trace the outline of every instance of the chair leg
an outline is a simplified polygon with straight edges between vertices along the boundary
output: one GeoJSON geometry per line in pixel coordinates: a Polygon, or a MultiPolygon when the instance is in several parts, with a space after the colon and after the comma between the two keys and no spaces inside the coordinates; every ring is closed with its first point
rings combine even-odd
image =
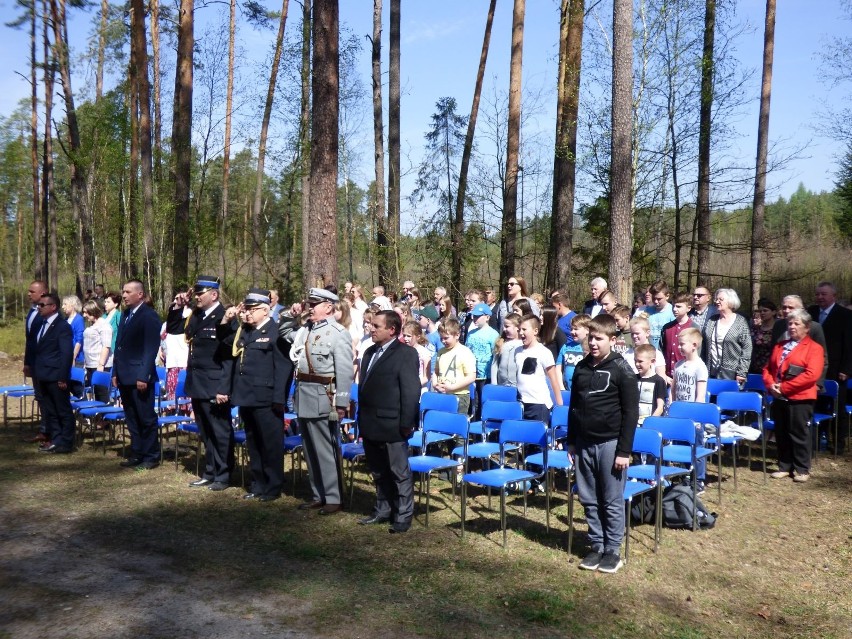
{"type": "MultiPolygon", "coordinates": [[[[503,542],[503,548],[505,549],[507,545],[506,509],[506,487],[504,486],[500,492],[500,513],[503,542]]],[[[526,500],[526,492],[524,489],[524,500],[526,500]]]]}
{"type": "Polygon", "coordinates": [[[735,492],[738,488],[737,481],[737,444],[735,441],[732,445],[732,453],[733,469],[734,487],[735,492]]]}
{"type": "Polygon", "coordinates": [[[466,482],[462,481],[461,490],[461,522],[460,520],[461,528],[461,538],[464,539],[465,528],[466,506],[466,482]]]}
{"type": "MultiPolygon", "coordinates": [[[[425,523],[425,527],[428,528],[429,524],[430,498],[430,488],[431,472],[426,474],[426,483],[425,481],[426,489],[426,504],[425,523]]],[[[421,487],[423,482],[422,477],[421,478],[421,487]]]]}

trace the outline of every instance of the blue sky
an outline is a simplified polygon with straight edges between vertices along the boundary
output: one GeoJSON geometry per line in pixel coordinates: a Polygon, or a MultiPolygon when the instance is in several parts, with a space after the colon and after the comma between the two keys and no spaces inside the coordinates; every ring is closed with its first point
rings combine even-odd
{"type": "MultiPolygon", "coordinates": [[[[827,36],[847,34],[852,23],[844,19],[839,0],[782,0],[778,5],[770,138],[789,146],[808,145],[802,156],[784,173],[770,176],[771,198],[792,193],[802,181],[811,191],[832,190],[838,148],[833,141],[820,138],[813,129],[819,111],[826,105],[837,104],[849,91],[849,87],[830,90],[819,81],[819,51],[827,36]]],[[[421,152],[424,134],[436,101],[443,96],[455,96],[462,114],[469,110],[488,2],[484,0],[403,0],[402,17],[402,132],[403,144],[415,159],[421,152]]],[[[558,3],[554,0],[527,0],[523,79],[525,87],[545,89],[552,95],[555,79],[558,3]]],[[[8,114],[27,93],[27,85],[15,72],[27,73],[27,38],[24,32],[3,28],[0,40],[0,55],[5,62],[0,71],[0,114],[8,114]]],[[[507,86],[512,2],[500,0],[494,22],[485,93],[494,81],[507,86]]],[[[758,68],[761,62],[764,2],[756,0],[738,0],[738,15],[756,27],[754,33],[739,42],[738,56],[747,65],[758,68]]],[[[748,89],[755,99],[737,127],[741,134],[737,153],[743,165],[754,164],[759,72],[748,89]]],[[[354,33],[366,35],[372,32],[372,3],[368,0],[341,0],[341,18],[354,33]]],[[[243,44],[250,52],[255,48],[262,58],[273,34],[260,34],[243,27],[243,44]]],[[[554,99],[546,97],[536,123],[545,131],[553,128],[554,99]]],[[[71,23],[72,40],[79,47],[89,28],[86,16],[71,23]]],[[[0,17],[6,23],[14,14],[14,2],[0,0],[0,17]]],[[[369,86],[369,51],[364,47],[362,63],[365,85],[369,86]]],[[[288,31],[296,28],[298,4],[292,1],[288,31]]],[[[204,11],[220,11],[216,4],[204,11]]],[[[387,25],[382,36],[387,42],[387,25]]]]}

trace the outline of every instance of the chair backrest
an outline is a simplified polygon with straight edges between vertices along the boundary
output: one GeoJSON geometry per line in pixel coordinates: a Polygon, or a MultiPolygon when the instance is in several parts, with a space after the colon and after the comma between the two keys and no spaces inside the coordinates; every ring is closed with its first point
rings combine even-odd
{"type": "Polygon", "coordinates": [[[551,415],[551,428],[557,428],[562,427],[567,429],[569,421],[569,406],[565,404],[561,406],[554,406],[551,415]]]}
{"type": "Polygon", "coordinates": [[[111,372],[101,371],[93,371],[91,379],[91,384],[93,387],[97,386],[111,388],[112,382],[112,376],[111,372]]]}
{"type": "Polygon", "coordinates": [[[358,404],[358,392],[359,386],[357,382],[353,382],[350,388],[350,401],[358,404]]]}
{"type": "Polygon", "coordinates": [[[694,446],[696,441],[696,428],[693,420],[689,418],[679,417],[666,417],[650,416],[645,418],[642,428],[636,430],[636,432],[652,429],[659,432],[663,440],[681,442],[694,446]]]}
{"type": "Polygon", "coordinates": [[[717,396],[723,392],[736,392],[740,390],[738,382],[735,380],[725,379],[709,378],[707,381],[707,394],[710,399],[717,396]]]}
{"type": "Polygon", "coordinates": [[[481,400],[483,404],[489,401],[515,402],[518,398],[518,393],[517,388],[509,386],[504,386],[496,384],[487,384],[482,387],[481,394],[481,400]]]}
{"type": "Polygon", "coordinates": [[[819,393],[819,397],[825,397],[833,399],[837,399],[839,395],[839,385],[837,381],[826,379],[824,382],[824,387],[823,391],[819,393]]]}
{"type": "Polygon", "coordinates": [[[509,402],[505,401],[493,400],[483,404],[482,408],[481,417],[483,422],[501,422],[505,420],[518,420],[522,419],[523,413],[523,406],[520,402],[514,401],[509,402]]]}
{"type": "Polygon", "coordinates": [[[668,413],[669,417],[686,418],[704,424],[710,424],[718,428],[721,422],[721,412],[718,405],[710,403],[676,401],[670,405],[668,413]]]}
{"type": "Polygon", "coordinates": [[[716,400],[716,405],[723,411],[750,411],[758,414],[762,413],[763,399],[760,393],[751,391],[744,391],[742,392],[723,392],[719,394],[716,400]]]}
{"type": "Polygon", "coordinates": [[[157,377],[161,384],[165,385],[167,377],[167,371],[165,367],[161,366],[157,366],[156,371],[157,377]]]}
{"type": "MultiPolygon", "coordinates": [[[[457,412],[434,410],[429,410],[424,417],[423,429],[424,441],[427,432],[435,432],[458,437],[464,439],[468,437],[469,423],[468,416],[457,412]]],[[[425,445],[421,450],[425,450],[425,445]]]]}
{"type": "Polygon", "coordinates": [[[423,427],[424,418],[427,413],[431,411],[438,411],[450,413],[453,412],[458,412],[458,406],[459,400],[457,395],[433,392],[426,392],[421,395],[419,412],[420,418],[420,427],[423,427]]]}
{"type": "Polygon", "coordinates": [[[749,373],[743,388],[746,391],[754,391],[760,393],[765,393],[767,392],[762,375],[757,373],[749,373]]]}
{"type": "Polygon", "coordinates": [[[540,446],[542,449],[546,449],[548,428],[544,422],[536,420],[508,419],[502,422],[499,438],[500,444],[512,443],[517,444],[528,444],[540,446]]]}
{"type": "Polygon", "coordinates": [[[85,375],[85,371],[81,368],[73,367],[70,369],[69,380],[73,382],[84,383],[85,375]]]}
{"type": "Polygon", "coordinates": [[[175,398],[177,399],[186,397],[185,391],[185,387],[186,383],[187,373],[186,369],[181,369],[178,374],[177,381],[175,387],[175,398]]]}
{"type": "Polygon", "coordinates": [[[644,426],[635,430],[632,452],[639,454],[649,454],[654,456],[658,461],[661,457],[662,445],[662,435],[660,431],[652,427],[648,427],[644,426]]]}
{"type": "Polygon", "coordinates": [[[563,404],[566,406],[570,405],[571,395],[571,391],[567,390],[562,390],[561,393],[563,404]]]}

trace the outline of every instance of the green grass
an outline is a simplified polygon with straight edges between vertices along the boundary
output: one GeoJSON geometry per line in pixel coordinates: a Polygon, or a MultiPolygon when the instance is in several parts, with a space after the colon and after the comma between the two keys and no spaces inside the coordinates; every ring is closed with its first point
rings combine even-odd
{"type": "Polygon", "coordinates": [[[22,323],[16,323],[12,325],[0,326],[0,352],[4,352],[10,356],[15,357],[22,357],[24,352],[24,333],[22,323]]]}

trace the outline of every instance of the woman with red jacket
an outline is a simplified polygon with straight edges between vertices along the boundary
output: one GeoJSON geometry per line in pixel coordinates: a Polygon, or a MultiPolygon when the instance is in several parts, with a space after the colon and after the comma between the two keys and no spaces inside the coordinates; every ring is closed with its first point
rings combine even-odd
{"type": "Polygon", "coordinates": [[[768,362],[763,371],[764,385],[775,400],[772,404],[772,416],[775,421],[775,429],[779,470],[771,475],[772,479],[792,476],[795,482],[802,483],[808,481],[812,451],[812,440],[809,428],[817,395],[817,383],[824,367],[824,348],[808,336],[812,317],[801,308],[791,312],[787,317],[789,339],[776,344],[768,362]]]}

